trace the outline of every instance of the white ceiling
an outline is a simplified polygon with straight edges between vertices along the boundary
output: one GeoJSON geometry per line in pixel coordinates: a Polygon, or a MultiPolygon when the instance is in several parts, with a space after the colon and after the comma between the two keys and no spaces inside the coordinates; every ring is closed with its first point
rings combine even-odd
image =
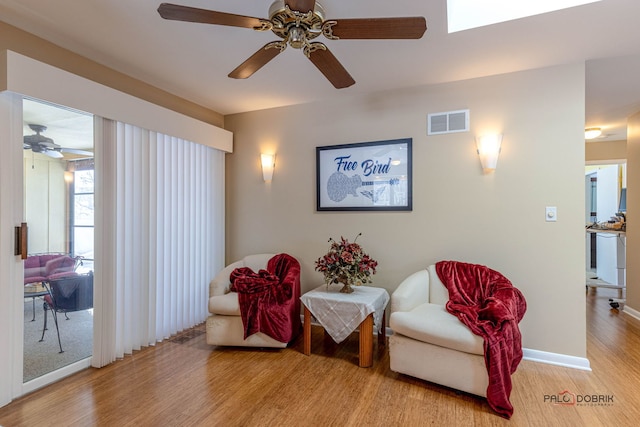
{"type": "MultiPolygon", "coordinates": [[[[92,115],[65,108],[29,99],[24,99],[23,104],[23,135],[32,135],[36,133],[29,126],[29,124],[42,125],[46,126],[46,130],[41,133],[46,137],[52,138],[54,142],[64,148],[68,148],[93,151],[93,119],[92,115]]],[[[78,157],[66,155],[67,158],[78,157]]]]}
{"type": "MultiPolygon", "coordinates": [[[[229,114],[414,86],[439,83],[567,63],[587,61],[586,127],[603,126],[606,139],[624,139],[626,135],[626,116],[640,110],[640,0],[606,0],[560,11],[449,34],[446,28],[446,0],[378,0],[321,0],[328,18],[425,16],[428,30],[421,40],[322,40],[356,80],[356,85],[346,89],[335,90],[313,65],[299,50],[289,48],[247,80],[230,79],[226,75],[267,42],[279,39],[274,34],[241,28],[163,20],[156,11],[160,0],[0,0],[0,19],[91,59],[223,114],[229,114]]],[[[230,13],[266,18],[271,0],[171,0],[175,3],[230,13]]]]}

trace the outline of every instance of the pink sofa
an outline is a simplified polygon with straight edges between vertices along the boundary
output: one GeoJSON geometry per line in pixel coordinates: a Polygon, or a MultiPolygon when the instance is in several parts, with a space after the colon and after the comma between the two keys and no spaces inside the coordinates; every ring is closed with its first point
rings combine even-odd
{"type": "Polygon", "coordinates": [[[77,275],[75,269],[78,258],[73,258],[68,255],[60,254],[45,254],[41,255],[31,255],[24,261],[24,284],[47,281],[58,278],[77,275]]]}

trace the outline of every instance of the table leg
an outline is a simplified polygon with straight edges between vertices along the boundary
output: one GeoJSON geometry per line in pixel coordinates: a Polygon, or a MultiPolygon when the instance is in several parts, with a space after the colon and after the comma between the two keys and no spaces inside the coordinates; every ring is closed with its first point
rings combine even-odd
{"type": "Polygon", "coordinates": [[[303,336],[303,351],[306,356],[311,355],[311,313],[305,305],[304,310],[303,336]]]}
{"type": "Polygon", "coordinates": [[[359,344],[359,367],[371,367],[373,364],[373,312],[364,319],[360,325],[359,344]]]}
{"type": "Polygon", "coordinates": [[[378,332],[378,345],[381,346],[385,346],[386,344],[386,310],[383,311],[382,320],[381,331],[378,332]]]}

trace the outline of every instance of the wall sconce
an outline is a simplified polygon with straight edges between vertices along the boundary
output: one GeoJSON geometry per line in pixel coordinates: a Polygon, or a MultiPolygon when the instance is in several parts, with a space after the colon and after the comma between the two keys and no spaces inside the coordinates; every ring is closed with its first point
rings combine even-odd
{"type": "Polygon", "coordinates": [[[593,139],[598,137],[602,134],[602,130],[598,127],[593,127],[595,128],[589,128],[585,129],[585,139],[593,139]]]}
{"type": "Polygon", "coordinates": [[[74,179],[74,173],[71,171],[65,171],[63,177],[64,175],[64,181],[68,184],[72,183],[74,179]]]}
{"type": "Polygon", "coordinates": [[[261,161],[263,174],[263,178],[266,183],[272,180],[275,163],[275,154],[261,154],[261,161]]]}
{"type": "Polygon", "coordinates": [[[501,150],[502,134],[494,134],[476,137],[477,150],[484,173],[488,173],[493,172],[496,168],[498,157],[501,150]]]}

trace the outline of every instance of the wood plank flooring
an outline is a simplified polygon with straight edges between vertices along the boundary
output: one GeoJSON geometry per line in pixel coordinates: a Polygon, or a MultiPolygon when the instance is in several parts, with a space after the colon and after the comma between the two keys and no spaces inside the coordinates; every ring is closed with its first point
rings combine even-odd
{"type": "Polygon", "coordinates": [[[375,347],[373,368],[358,368],[358,337],[355,333],[339,346],[324,338],[321,328],[313,327],[312,355],[304,356],[302,335],[290,348],[282,350],[265,350],[211,347],[206,345],[203,326],[151,348],[145,349],[102,369],[88,369],[15,401],[0,410],[0,425],[5,427],[32,426],[368,426],[568,426],[636,426],[640,419],[640,326],[635,320],[608,307],[608,298],[617,296],[617,290],[591,289],[587,297],[588,356],[593,372],[523,361],[513,377],[514,388],[510,396],[516,412],[509,422],[491,412],[485,400],[390,371],[388,353],[385,347],[375,347]],[[566,389],[585,400],[611,395],[614,401],[596,404],[558,405],[545,401],[545,396],[557,395],[566,389]]]}

